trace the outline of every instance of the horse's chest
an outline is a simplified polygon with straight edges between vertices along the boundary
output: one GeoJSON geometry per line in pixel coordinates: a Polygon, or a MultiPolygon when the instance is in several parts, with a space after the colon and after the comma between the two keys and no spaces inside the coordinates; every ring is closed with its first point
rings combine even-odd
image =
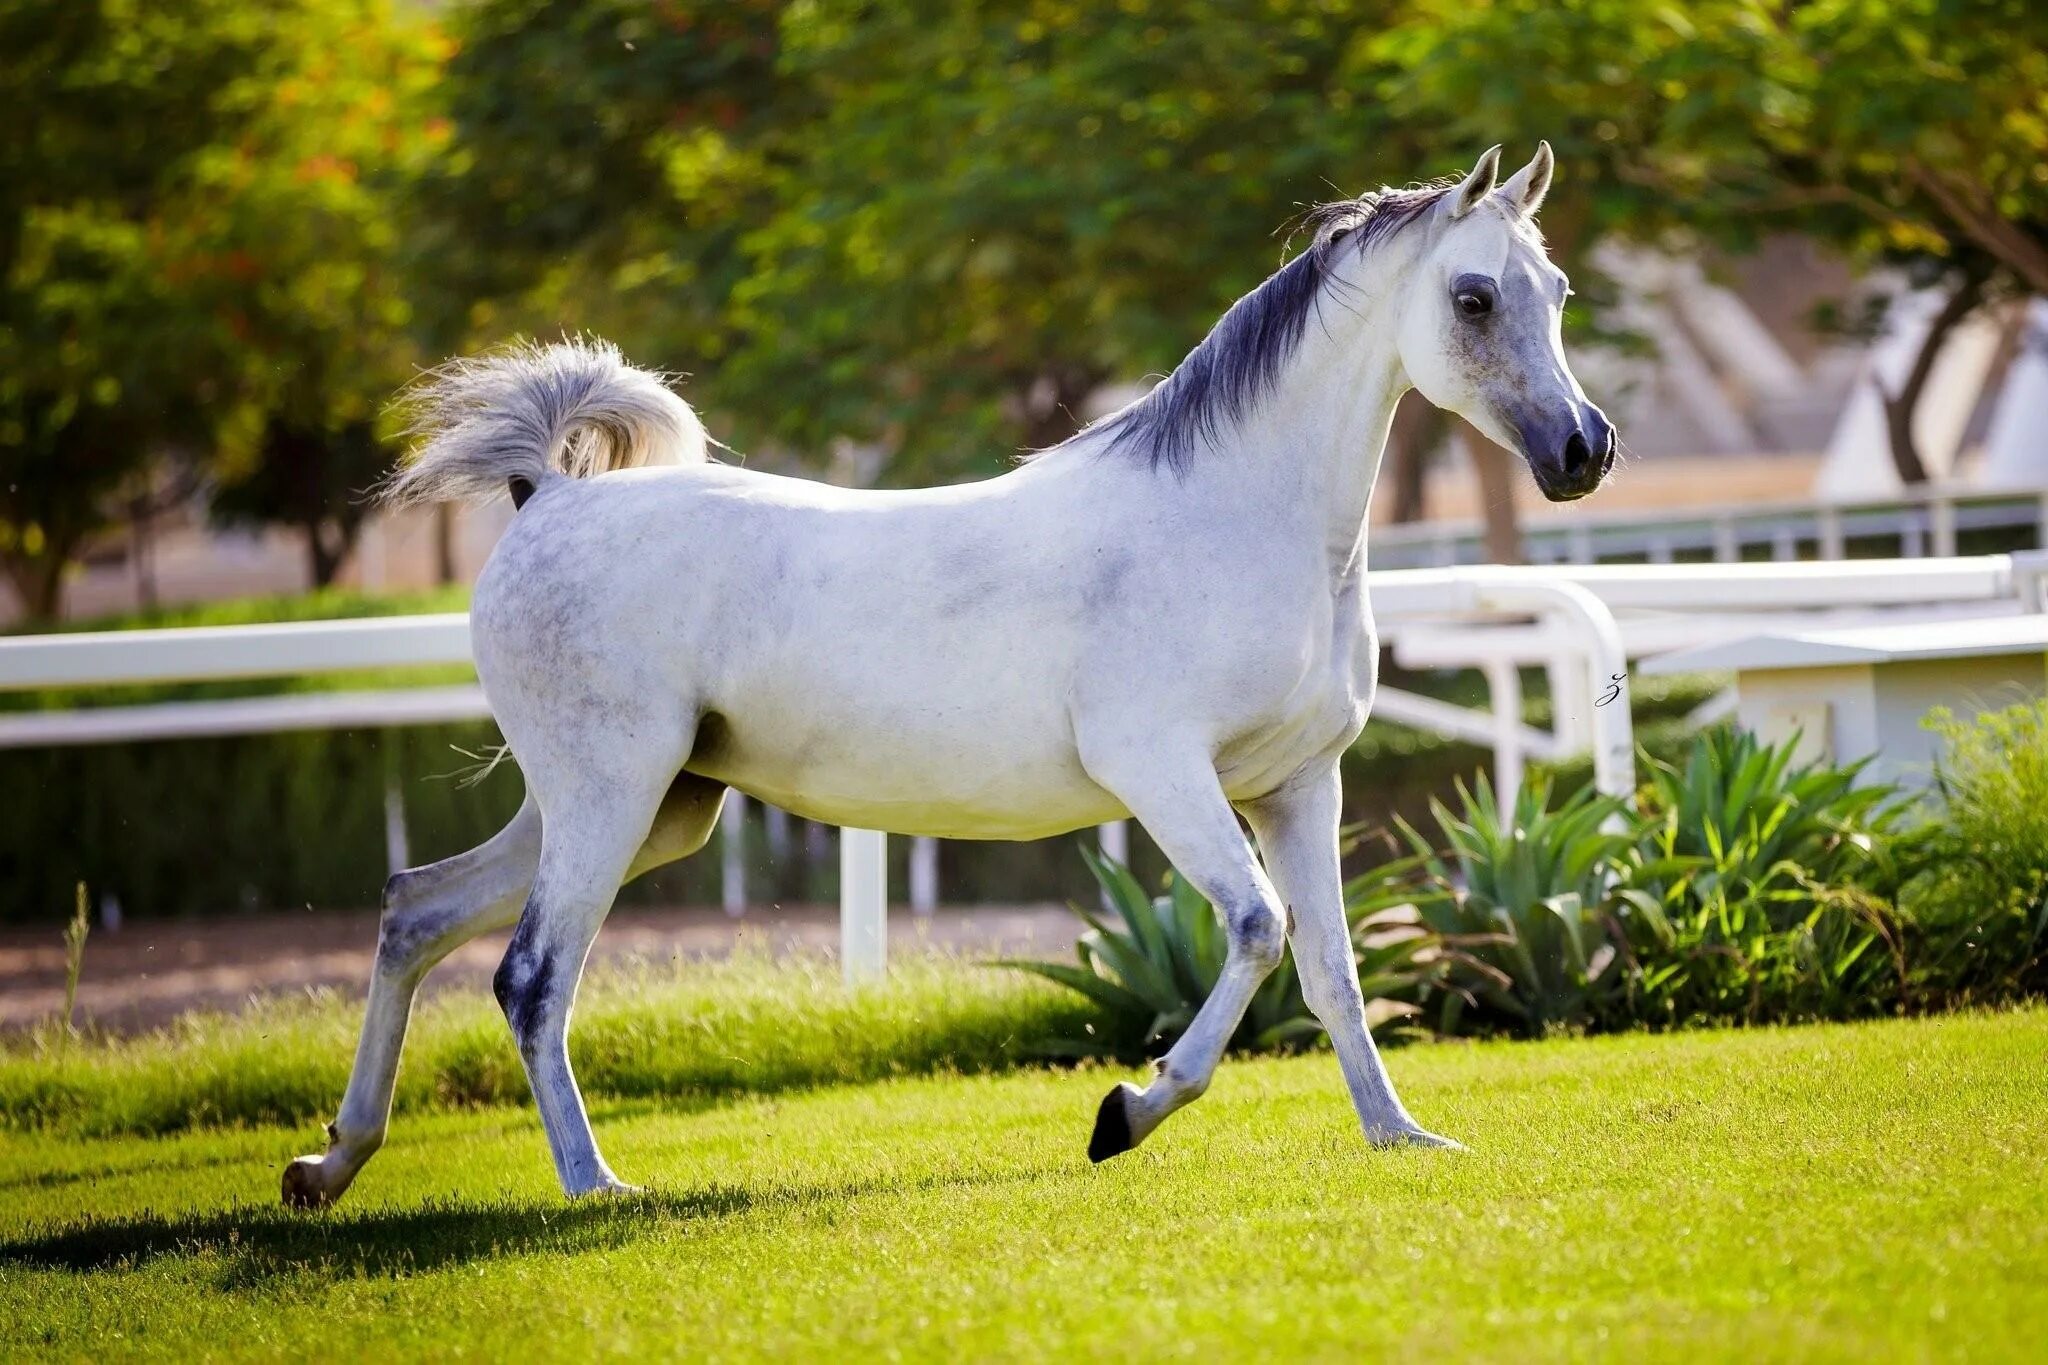
{"type": "Polygon", "coordinates": [[[1309,646],[1285,653],[1276,650],[1249,665],[1262,679],[1242,694],[1253,704],[1237,717],[1238,724],[1218,753],[1218,766],[1232,795],[1259,794],[1285,780],[1307,764],[1342,751],[1362,730],[1374,689],[1377,667],[1377,647],[1369,621],[1363,614],[1341,610],[1353,604],[1340,599],[1335,619],[1309,637],[1309,646]]]}

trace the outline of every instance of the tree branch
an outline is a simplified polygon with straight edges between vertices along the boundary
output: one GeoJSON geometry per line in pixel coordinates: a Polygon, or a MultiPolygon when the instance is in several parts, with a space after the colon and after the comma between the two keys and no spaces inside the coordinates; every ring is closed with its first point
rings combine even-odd
{"type": "Polygon", "coordinates": [[[1911,157],[1904,164],[1913,183],[1930,197],[1970,240],[2016,273],[2034,292],[2048,294],[2048,249],[2017,225],[1999,214],[1976,187],[1960,187],[1949,177],[1939,174],[1911,157]]]}

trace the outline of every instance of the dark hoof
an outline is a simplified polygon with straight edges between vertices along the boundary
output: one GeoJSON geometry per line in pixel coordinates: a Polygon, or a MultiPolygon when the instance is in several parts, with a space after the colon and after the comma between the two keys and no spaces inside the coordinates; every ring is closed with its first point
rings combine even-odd
{"type": "Polygon", "coordinates": [[[299,1209],[311,1209],[325,1207],[333,1201],[321,1180],[317,1167],[309,1160],[302,1158],[289,1164],[283,1173],[282,1186],[282,1202],[288,1207],[299,1209]]]}
{"type": "Polygon", "coordinates": [[[1100,1106],[1088,1149],[1090,1162],[1099,1163],[1129,1150],[1133,1145],[1125,1101],[1126,1087],[1120,1084],[1106,1096],[1100,1106]]]}

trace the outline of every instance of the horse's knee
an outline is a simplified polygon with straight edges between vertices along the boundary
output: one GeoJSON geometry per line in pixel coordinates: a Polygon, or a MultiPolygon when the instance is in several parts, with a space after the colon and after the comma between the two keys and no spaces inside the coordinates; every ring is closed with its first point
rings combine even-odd
{"type": "Polygon", "coordinates": [[[1235,908],[1226,917],[1230,951],[1262,974],[1270,971],[1279,964],[1286,948],[1286,928],[1283,915],[1263,898],[1256,898],[1235,908]]]}
{"type": "Polygon", "coordinates": [[[480,910],[444,894],[449,879],[435,866],[399,872],[388,879],[383,893],[379,927],[377,970],[399,976],[420,976],[458,943],[471,936],[480,910]]]}
{"type": "Polygon", "coordinates": [[[387,880],[381,898],[377,958],[377,969],[382,972],[403,974],[414,970],[423,958],[436,928],[422,912],[422,868],[395,873],[387,880]]]}

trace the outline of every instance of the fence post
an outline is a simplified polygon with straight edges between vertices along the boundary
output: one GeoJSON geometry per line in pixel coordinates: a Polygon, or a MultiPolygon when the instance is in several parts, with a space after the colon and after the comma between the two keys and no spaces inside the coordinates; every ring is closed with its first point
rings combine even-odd
{"type": "Polygon", "coordinates": [[[1731,515],[1723,514],[1715,518],[1713,524],[1715,562],[1726,563],[1739,562],[1741,558],[1740,547],[1735,520],[1731,515]]]}
{"type": "Polygon", "coordinates": [[[720,814],[719,823],[721,862],[721,902],[726,915],[737,918],[743,915],[748,905],[745,846],[745,828],[748,797],[736,790],[729,790],[720,814]]]}
{"type": "Polygon", "coordinates": [[[1503,658],[1490,658],[1482,665],[1489,687],[1494,730],[1494,782],[1497,796],[1503,807],[1510,809],[1523,780],[1524,762],[1522,735],[1522,693],[1519,669],[1513,660],[1503,658]]]}
{"type": "Polygon", "coordinates": [[[385,835],[388,871],[393,877],[411,867],[403,788],[402,761],[402,739],[397,731],[385,730],[380,733],[380,747],[383,751],[385,835]]]}
{"type": "Polygon", "coordinates": [[[1957,552],[1957,529],[1956,506],[1950,498],[1938,497],[1933,500],[1931,509],[1933,552],[1936,556],[1953,557],[1957,552]]]}
{"type": "Polygon", "coordinates": [[[938,898],[939,842],[935,838],[919,836],[913,839],[910,851],[908,871],[908,886],[910,905],[914,915],[929,916],[935,910],[938,898]]]}
{"type": "Polygon", "coordinates": [[[1821,558],[1827,560],[1842,560],[1845,556],[1845,541],[1843,521],[1840,509],[1836,505],[1828,504],[1820,508],[1818,514],[1818,536],[1821,558]]]}
{"type": "Polygon", "coordinates": [[[841,895],[841,948],[844,982],[849,986],[879,979],[886,974],[887,908],[887,835],[878,831],[843,828],[840,834],[841,895]]]}
{"type": "MultiPolygon", "coordinates": [[[[1626,656],[1612,611],[1588,589],[1576,583],[1490,574],[1469,578],[1474,605],[1484,609],[1554,614],[1579,635],[1590,713],[1584,717],[1592,734],[1595,786],[1603,794],[1632,799],[1635,787],[1634,747],[1626,656]],[[1611,697],[1602,691],[1619,683],[1611,697]]],[[[1558,706],[1560,721],[1565,711],[1558,706]]]]}

